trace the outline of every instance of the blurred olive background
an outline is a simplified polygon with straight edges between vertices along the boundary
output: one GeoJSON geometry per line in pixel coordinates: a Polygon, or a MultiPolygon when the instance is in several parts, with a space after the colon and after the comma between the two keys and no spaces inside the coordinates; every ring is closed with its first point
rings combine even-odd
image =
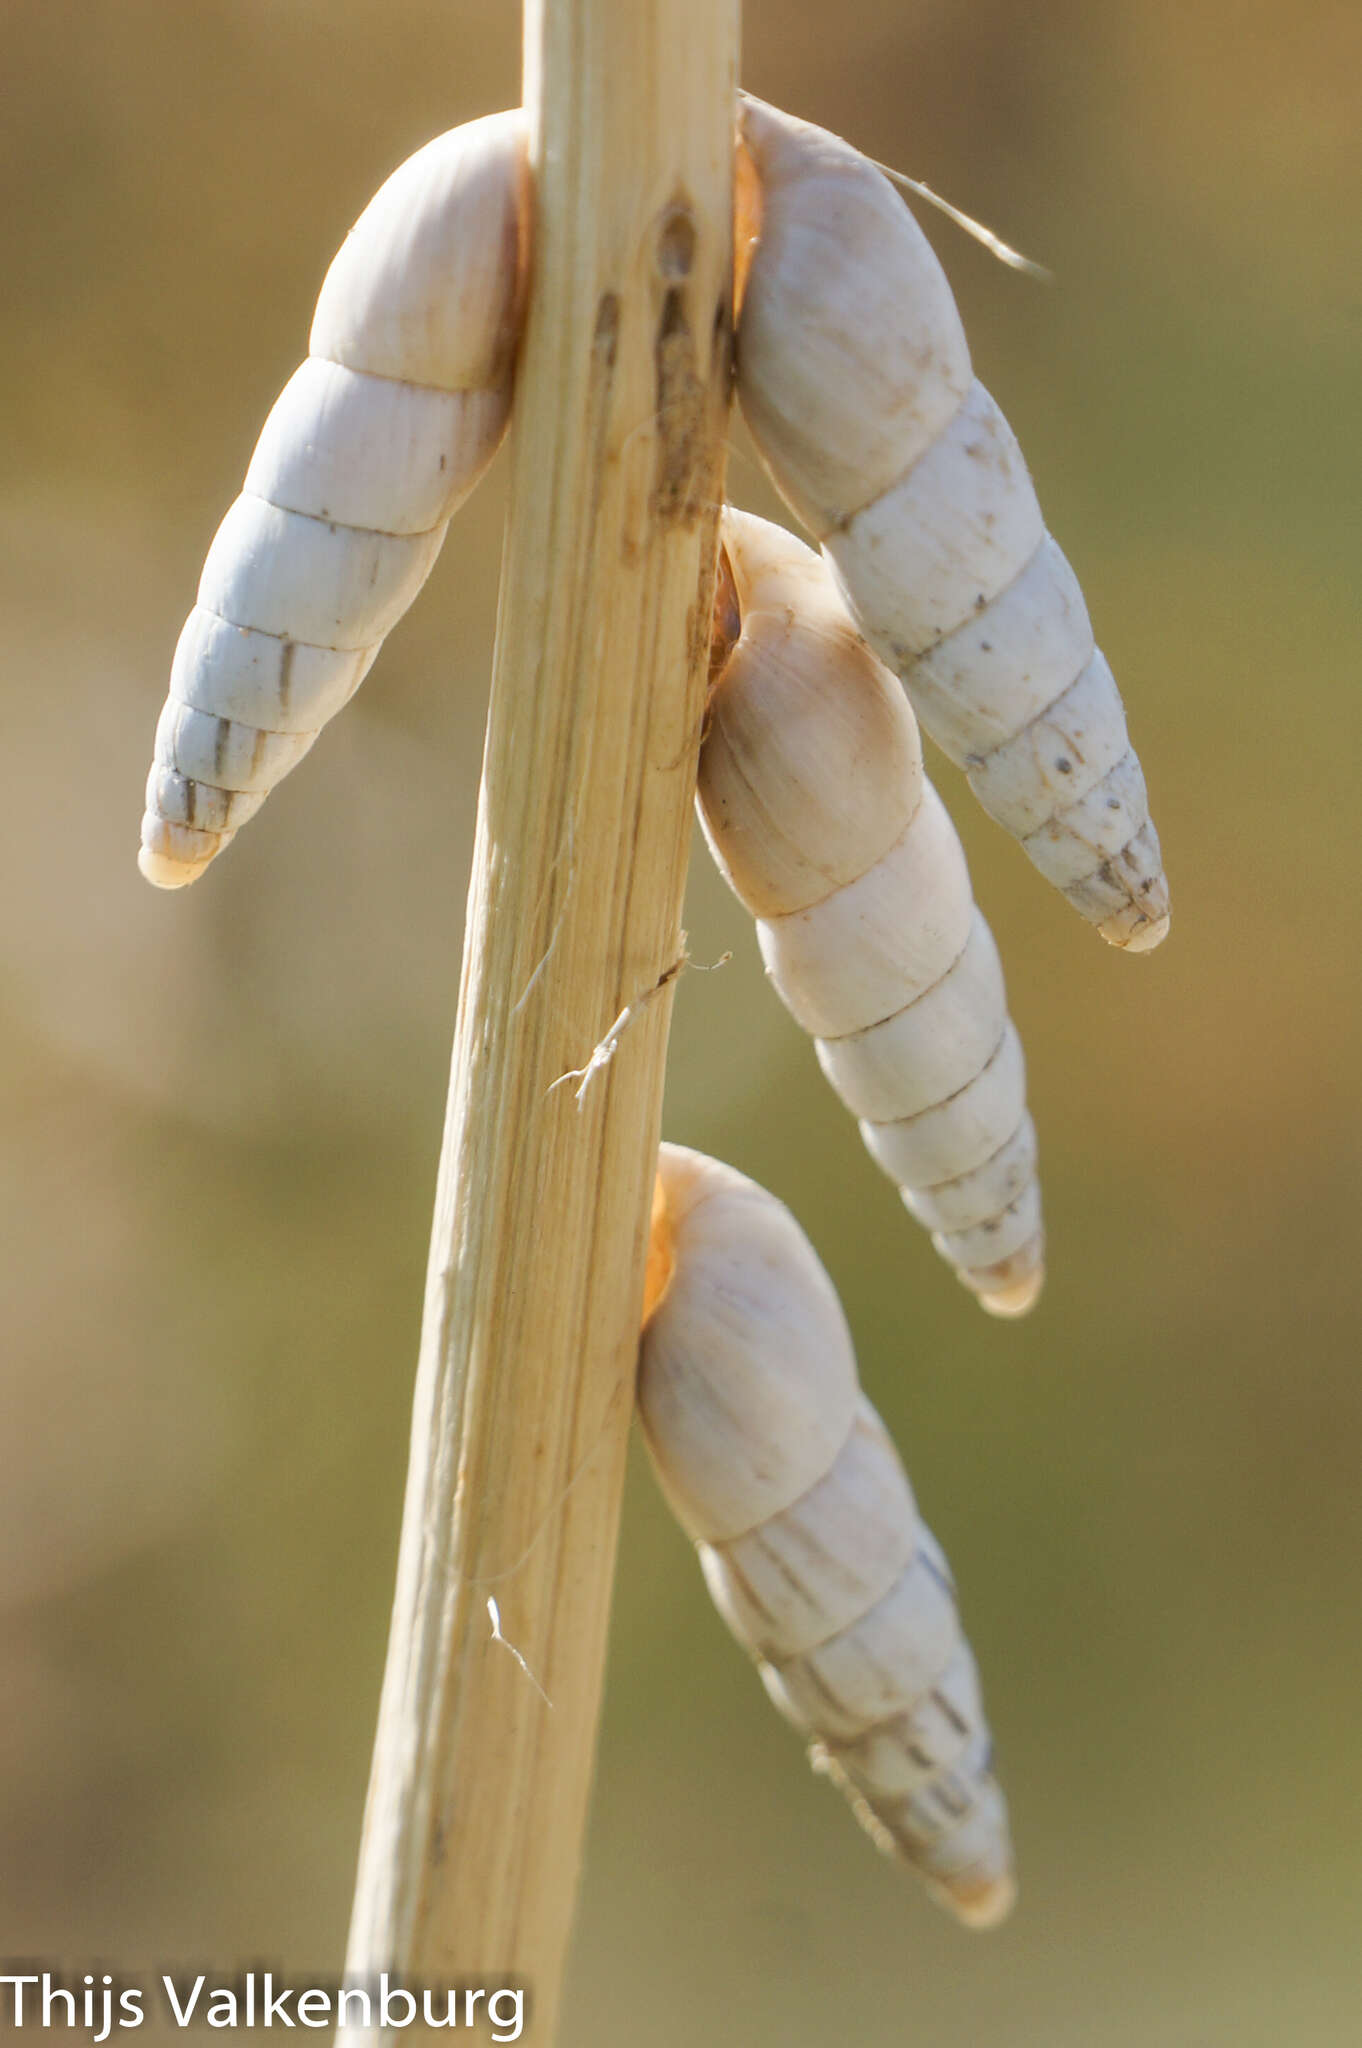
{"type": "MultiPolygon", "coordinates": [[[[1021,1909],[996,1937],[962,1935],[873,1853],[772,1715],[636,1458],[566,2044],[918,2043],[925,2048],[1341,2048],[1362,2039],[1358,1289],[1360,1016],[1356,945],[1362,287],[1357,270],[1362,15],[1340,4],[883,0],[750,0],[745,82],[926,179],[1055,270],[1049,287],[1015,277],[933,215],[982,374],[1012,418],[1126,692],[1174,883],[1173,937],[1149,960],[1105,950],[936,762],[1005,954],[1042,1137],[1052,1260],[1047,1297],[1024,1326],[989,1324],[907,1222],[763,981],[747,922],[698,859],[686,918],[696,958],[735,957],[678,990],[666,1129],[753,1172],[794,1205],[841,1286],[864,1366],[956,1569],[986,1684],[1022,1860],[1021,1909]]],[[[385,1635],[492,635],[503,465],[461,515],[431,584],[356,703],[210,878],[184,897],[154,895],[133,867],[142,784],[175,636],[263,415],[299,356],[328,257],[380,178],[429,135],[518,96],[517,11],[463,0],[6,0],[0,12],[3,733],[0,1571],[0,1950],[122,1971],[272,1962],[303,1982],[339,1968],[385,1635]]],[[[760,511],[775,504],[740,440],[730,494],[760,511]]]]}

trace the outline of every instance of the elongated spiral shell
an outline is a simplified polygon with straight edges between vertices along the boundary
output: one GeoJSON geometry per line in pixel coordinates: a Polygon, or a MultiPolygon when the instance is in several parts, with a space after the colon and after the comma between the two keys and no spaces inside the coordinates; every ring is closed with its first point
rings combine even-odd
{"type": "Polygon", "coordinates": [[[1154,948],[1169,929],[1168,892],[1139,762],[1129,741],[1120,694],[1099,651],[1074,573],[1048,533],[1012,430],[973,373],[964,333],[944,273],[911,214],[884,177],[844,141],[759,102],[744,100],[741,130],[761,184],[760,231],[747,276],[738,340],[738,391],[744,414],[778,490],[825,548],[858,626],[902,679],[925,728],[967,775],[978,800],[1020,842],[1035,865],[1112,944],[1137,952],[1154,948]]]}
{"type": "Polygon", "coordinates": [[[432,567],[450,517],[476,484],[499,445],[509,415],[524,266],[525,172],[522,117],[517,110],[475,121],[429,143],[396,171],[366,208],[333,262],[320,293],[308,354],[269,414],[238,497],[211,544],[194,606],[177,646],[148,785],[139,864],[148,881],[170,889],[193,881],[309,749],[323,724],[349,699],[432,567]]]}
{"type": "Polygon", "coordinates": [[[789,1211],[750,1179],[698,1153],[664,1144],[660,1154],[638,1383],[641,1424],[663,1491],[697,1549],[709,1592],[732,1633],[756,1661],[770,1698],[812,1746],[815,1763],[834,1777],[879,1845],[918,1867],[938,1897],[969,1924],[989,1927],[1006,1916],[1015,1892],[1005,1801],[995,1780],[975,1663],[960,1626],[952,1578],[941,1551],[921,1520],[893,1442],[859,1386],[851,1337],[830,1279],[789,1211]]]}
{"type": "Polygon", "coordinates": [[[1024,1063],[1008,1010],[998,949],[974,901],[959,838],[924,772],[916,723],[904,693],[853,628],[825,563],[781,528],[726,507],[721,528],[727,578],[696,798],[707,841],[724,876],[754,916],[768,975],[797,1022],[813,1036],[823,1073],[859,1120],[867,1148],[900,1188],[908,1210],[933,1231],[937,1248],[992,1313],[1018,1315],[1033,1305],[1043,1281],[1043,1239],[1034,1129],[1026,1109],[1024,1063]]]}

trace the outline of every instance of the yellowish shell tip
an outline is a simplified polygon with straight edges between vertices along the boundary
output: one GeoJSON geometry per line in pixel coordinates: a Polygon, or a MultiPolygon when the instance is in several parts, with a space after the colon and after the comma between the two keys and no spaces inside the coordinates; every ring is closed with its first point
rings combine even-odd
{"type": "Polygon", "coordinates": [[[971,1880],[962,1879],[951,1885],[938,1884],[931,1887],[941,1903],[947,1907],[964,1926],[985,1931],[1001,1925],[1011,1914],[1017,1898],[1017,1882],[1011,1870],[997,1876],[971,1880]]]}
{"type": "Polygon", "coordinates": [[[1044,1265],[1040,1265],[1031,1273],[1011,1283],[989,1291],[979,1291],[978,1298],[981,1307],[989,1314],[999,1318],[1010,1319],[1022,1317],[1035,1306],[1043,1289],[1045,1277],[1044,1265]]]}
{"type": "Polygon", "coordinates": [[[207,863],[195,865],[173,860],[143,845],[138,851],[138,867],[144,878],[155,887],[165,890],[177,889],[195,881],[207,863]]]}
{"type": "Polygon", "coordinates": [[[1127,937],[1111,941],[1127,951],[1134,953],[1146,953],[1158,947],[1167,935],[1171,925],[1171,913],[1166,913],[1160,917],[1139,926],[1127,937]]]}
{"type": "Polygon", "coordinates": [[[1016,1252],[988,1267],[961,1270],[958,1277],[975,1295],[986,1312],[998,1318],[1019,1318],[1035,1306],[1043,1288],[1045,1276],[1043,1235],[1038,1234],[1016,1252]]]}

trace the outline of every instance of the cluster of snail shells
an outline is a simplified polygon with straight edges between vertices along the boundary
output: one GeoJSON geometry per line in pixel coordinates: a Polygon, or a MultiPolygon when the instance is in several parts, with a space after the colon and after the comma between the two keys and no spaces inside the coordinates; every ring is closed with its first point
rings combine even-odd
{"type": "Polygon", "coordinates": [[[376,195],[342,246],[323,284],[310,336],[310,353],[270,412],[239,495],[211,543],[193,610],[178,642],[148,785],[139,864],[148,880],[168,889],[193,881],[311,746],[323,724],[355,693],[386,635],[419,591],[438,553],[449,517],[479,480],[502,438],[509,417],[523,278],[526,168],[523,119],[517,110],[476,121],[438,138],[403,164],[376,195]]]}
{"type": "MultiPolygon", "coordinates": [[[[786,500],[822,541],[859,628],[904,680],[922,721],[1036,863],[1114,943],[1142,951],[1167,931],[1167,893],[1137,757],[1071,568],[1044,529],[1030,481],[1006,423],[976,380],[947,281],[914,219],[878,171],[842,140],[747,99],[740,119],[759,232],[746,274],[739,335],[739,396],[763,456],[786,500]]],[[[528,191],[523,120],[515,109],[440,136],[398,169],[363,213],[324,281],[305,361],[271,411],[239,496],[216,535],[176,655],[147,790],[140,863],[149,881],[172,888],[195,879],[352,694],[433,564],[448,520],[490,462],[508,421],[526,270],[528,191]]]]}
{"type": "Polygon", "coordinates": [[[961,1629],[950,1569],[920,1517],[895,1447],[859,1385],[853,1347],[835,1290],[806,1237],[784,1205],[735,1170],[691,1151],[664,1144],[659,1158],[637,1402],[647,1445],[664,1492],[697,1549],[710,1595],[736,1638],[756,1661],[770,1698],[814,1748],[816,1762],[840,1784],[877,1842],[919,1868],[940,1898],[970,1925],[992,1926],[1007,1913],[1015,1893],[1006,1806],[994,1776],[976,1666],[961,1629]]]}
{"type": "MultiPolygon", "coordinates": [[[[915,718],[879,654],[901,678],[923,724],[1043,872],[1113,944],[1148,951],[1168,930],[1168,897],[1139,764],[1072,570],[1047,534],[1015,439],[976,378],[946,278],[910,213],[876,169],[838,138],[746,99],[739,167],[756,224],[738,332],[738,396],[782,496],[822,543],[826,563],[778,528],[726,510],[714,674],[699,773],[700,816],[720,869],[755,917],[769,975],[907,1206],[988,1309],[1019,1315],[1040,1292],[1044,1240],[1023,1063],[992,935],[974,904],[961,845],[924,771],[915,718]]],[[[637,1396],[645,1435],[667,1498],[697,1545],[710,1593],[773,1697],[880,1844],[911,1861],[963,1920],[989,1926],[1005,1915],[1014,1893],[1007,1815],[949,1569],[919,1517],[897,1453],[858,1384],[854,1352],[832,1284],[788,1210],[731,1168],[666,1145],[659,1166],[637,1396]]],[[[362,215],[325,278],[304,363],[270,412],[238,499],[218,531],[176,653],[147,793],[140,866],[167,889],[195,879],[352,694],[433,564],[449,518],[483,473],[507,426],[525,289],[529,208],[523,119],[513,110],[442,135],[397,170],[362,215]]]]}
{"type": "Polygon", "coordinates": [[[860,1121],[864,1141],[962,1279],[995,1314],[1020,1314],[1033,1304],[1043,1280],[1043,1242],[1034,1127],[1026,1109],[1024,1066],[992,933],[975,904],[960,840],[924,771],[916,721],[899,685],[855,632],[824,562],[785,530],[728,508],[720,528],[725,565],[697,800],[706,839],[726,880],[754,916],[767,972],[792,1015],[811,1034],[828,1081],[860,1121]]]}
{"type": "Polygon", "coordinates": [[[1168,930],[1168,892],[1139,762],[1129,740],[1120,695],[1099,651],[1073,570],[1048,534],[1015,436],[974,374],[962,326],[944,273],[910,212],[879,171],[844,141],[759,102],[744,100],[740,127],[760,188],[759,232],[747,275],[738,342],[738,392],[745,417],[778,490],[822,545],[860,630],[903,680],[924,727],[959,766],[989,813],[1018,838],[1032,861],[1112,943],[1136,952],[1153,948],[1168,930]]]}

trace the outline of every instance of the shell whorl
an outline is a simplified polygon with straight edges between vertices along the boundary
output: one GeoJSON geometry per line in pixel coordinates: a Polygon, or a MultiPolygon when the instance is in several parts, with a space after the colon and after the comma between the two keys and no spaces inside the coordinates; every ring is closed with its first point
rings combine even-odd
{"type": "Polygon", "coordinates": [[[994,1314],[1020,1315],[1037,1299],[1043,1279],[1043,1232],[1023,1066],[1008,1014],[998,949],[973,899],[960,841],[923,769],[916,724],[901,689],[855,631],[824,563],[796,538],[768,523],[726,508],[720,533],[736,608],[711,688],[696,798],[707,840],[728,883],[753,914],[768,975],[797,1022],[813,1036],[825,1077],[861,1122],[867,1145],[964,1281],[994,1314]],[[950,1198],[956,1178],[968,1178],[963,1211],[950,1198]]]}
{"type": "Polygon", "coordinates": [[[179,639],[148,785],[139,864],[148,881],[170,889],[193,881],[310,747],[324,723],[347,701],[433,566],[450,516],[474,487],[497,449],[508,418],[523,289],[526,173],[523,117],[515,110],[468,124],[428,144],[392,174],[352,229],[321,287],[307,358],[284,389],[265,423],[243,486],[210,547],[194,608],[179,639]]]}
{"type": "Polygon", "coordinates": [[[893,1442],[859,1386],[852,1343],[831,1283],[803,1232],[783,1204],[737,1172],[698,1153],[661,1147],[649,1269],[655,1274],[641,1340],[637,1401],[645,1439],[666,1496],[697,1547],[709,1592],[732,1633],[755,1660],[771,1700],[811,1746],[816,1765],[834,1778],[878,1843],[920,1869],[942,1901],[971,1925],[994,1925],[1009,1910],[1015,1891],[1005,1804],[995,1780],[974,1659],[962,1634],[950,1568],[922,1521],[893,1442]]]}
{"type": "Polygon", "coordinates": [[[841,139],[745,98],[740,127],[761,187],[760,228],[747,277],[737,350],[739,402],[780,494],[823,545],[859,629],[903,681],[925,728],[966,772],[978,800],[1108,941],[1133,952],[1152,949],[1169,929],[1169,898],[1158,844],[1112,673],[1096,650],[1081,593],[1068,563],[1048,533],[1012,430],[974,374],[948,283],[910,211],[878,170],[841,139]]]}

